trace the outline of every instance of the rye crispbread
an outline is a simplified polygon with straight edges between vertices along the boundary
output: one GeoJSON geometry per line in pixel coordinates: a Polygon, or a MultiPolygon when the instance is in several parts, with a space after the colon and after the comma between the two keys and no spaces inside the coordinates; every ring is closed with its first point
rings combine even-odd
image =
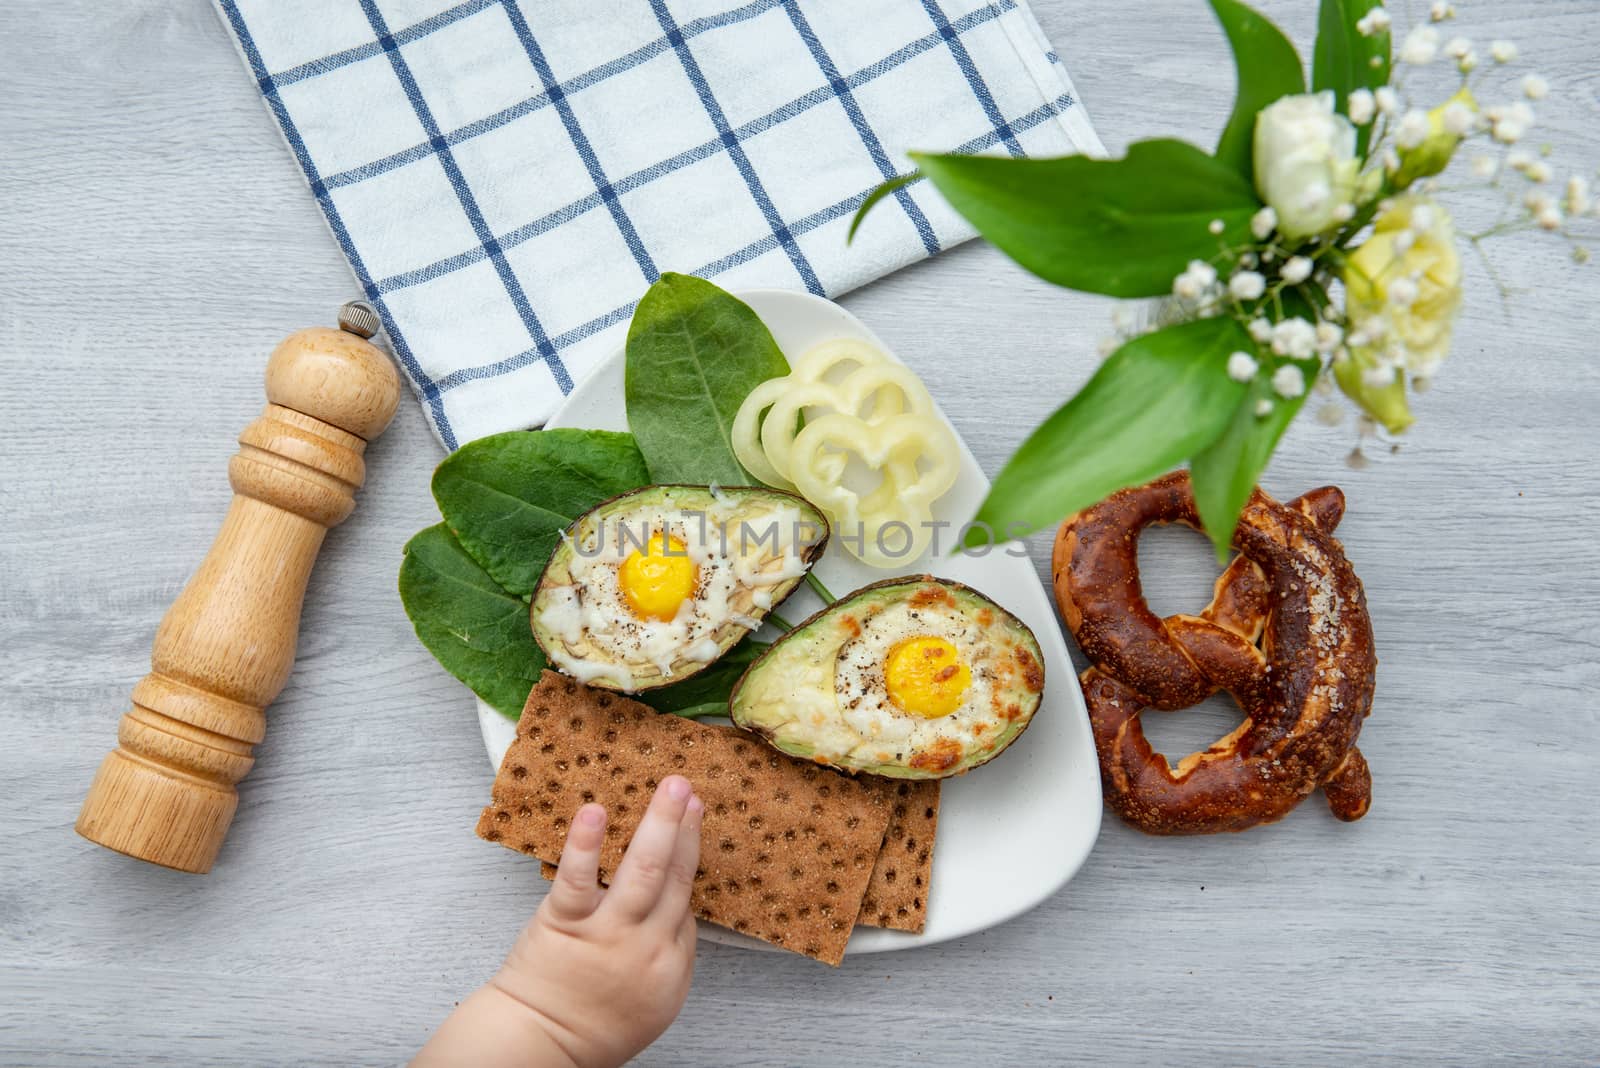
{"type": "Polygon", "coordinates": [[[932,855],[940,805],[941,785],[939,780],[889,782],[892,811],[883,845],[877,858],[857,924],[921,933],[926,921],[928,890],[931,880],[932,855]]]}
{"type": "Polygon", "coordinates": [[[840,961],[885,837],[895,795],[894,786],[852,779],[779,754],[735,728],[708,725],[664,714],[626,698],[588,688],[548,670],[533,689],[478,826],[478,835],[551,863],[558,861],[570,819],[580,805],[593,800],[604,804],[610,816],[600,864],[601,882],[609,882],[659,780],[674,772],[688,778],[706,806],[700,869],[691,901],[697,916],[835,965],[840,961]]]}
{"type": "MultiPolygon", "coordinates": [[[[931,883],[931,861],[940,801],[940,781],[920,782],[901,782],[895,785],[892,810],[883,845],[878,854],[856,923],[861,926],[886,928],[921,933],[926,923],[928,888],[931,883]]],[[[541,874],[548,880],[554,880],[557,868],[554,863],[541,862],[541,874]]]]}

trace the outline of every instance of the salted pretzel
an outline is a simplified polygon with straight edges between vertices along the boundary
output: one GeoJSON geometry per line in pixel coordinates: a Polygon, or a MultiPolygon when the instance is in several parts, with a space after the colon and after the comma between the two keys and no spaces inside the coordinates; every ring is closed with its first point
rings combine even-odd
{"type": "Polygon", "coordinates": [[[1065,521],[1057,535],[1051,564],[1055,589],[1064,620],[1093,665],[1081,675],[1108,804],[1121,818],[1151,834],[1192,834],[1236,831],[1280,819],[1320,785],[1339,820],[1358,820],[1370,807],[1371,773],[1355,742],[1372,702],[1376,661],[1363,588],[1332,532],[1344,513],[1344,498],[1337,486],[1317,489],[1284,506],[1257,489],[1246,505],[1233,539],[1239,554],[1216,582],[1213,600],[1199,615],[1155,616],[1143,597],[1137,562],[1138,535],[1146,525],[1176,523],[1201,527],[1187,472],[1177,472],[1144,486],[1121,491],[1065,521]],[[1145,708],[1171,710],[1192,706],[1219,690],[1231,693],[1246,714],[1242,725],[1204,751],[1187,755],[1174,767],[1150,746],[1139,721],[1145,708]]]}

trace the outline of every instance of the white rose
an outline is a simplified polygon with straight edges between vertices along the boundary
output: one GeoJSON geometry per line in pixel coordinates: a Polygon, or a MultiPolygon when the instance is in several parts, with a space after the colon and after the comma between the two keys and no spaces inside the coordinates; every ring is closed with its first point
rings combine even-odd
{"type": "Polygon", "coordinates": [[[1257,117],[1254,138],[1255,181],[1258,192],[1275,211],[1279,231],[1291,240],[1318,234],[1337,225],[1339,209],[1354,198],[1360,162],[1355,158],[1356,130],[1349,120],[1335,112],[1332,91],[1283,97],[1262,110],[1257,117]]]}

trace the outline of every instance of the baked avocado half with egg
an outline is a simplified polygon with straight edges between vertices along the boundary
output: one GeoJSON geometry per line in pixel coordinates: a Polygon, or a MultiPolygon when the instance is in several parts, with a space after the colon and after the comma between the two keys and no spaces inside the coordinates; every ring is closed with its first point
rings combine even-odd
{"type": "Polygon", "coordinates": [[[533,635],[552,666],[588,685],[634,694],[676,683],[709,667],[762,622],[798,585],[824,548],[830,532],[826,518],[797,495],[766,488],[656,485],[608,499],[574,521],[555,548],[531,600],[530,619],[533,635]]]}
{"type": "Polygon", "coordinates": [[[736,725],[756,733],[785,753],[850,772],[908,779],[934,779],[961,774],[994,758],[1021,735],[1040,705],[1044,683],[1042,654],[1031,630],[1009,612],[969,586],[929,576],[890,579],[859,589],[796,627],[749,667],[730,695],[730,715],[736,725]]]}

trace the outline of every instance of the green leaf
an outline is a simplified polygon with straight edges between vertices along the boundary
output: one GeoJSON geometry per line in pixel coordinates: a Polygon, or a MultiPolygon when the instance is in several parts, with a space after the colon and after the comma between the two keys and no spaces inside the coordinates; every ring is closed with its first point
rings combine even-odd
{"type": "Polygon", "coordinates": [[[789,373],[788,363],[765,325],[748,306],[711,283],[695,277],[671,273],[663,274],[639,302],[629,329],[626,353],[626,403],[628,420],[653,482],[734,485],[756,484],[739,463],[730,443],[730,429],[740,405],[756,384],[789,373]]]}
{"type": "Polygon", "coordinates": [[[1220,438],[1190,459],[1190,470],[1194,496],[1202,524],[1216,551],[1219,562],[1226,560],[1240,513],[1266,467],[1284,431],[1303,407],[1320,366],[1316,359],[1282,361],[1298,365],[1306,377],[1307,393],[1289,400],[1275,395],[1266,371],[1253,380],[1220,438]],[[1274,401],[1273,410],[1266,416],[1255,415],[1256,404],[1263,398],[1274,401]]]}
{"type": "MultiPolygon", "coordinates": [[[[1322,365],[1317,358],[1297,359],[1263,356],[1263,370],[1252,380],[1226,431],[1210,446],[1190,459],[1191,484],[1202,523],[1221,563],[1227,557],[1240,513],[1266,467],[1282,435],[1304,405],[1322,365]],[[1269,384],[1272,372],[1288,362],[1301,368],[1307,390],[1298,398],[1280,398],[1269,384]],[[1256,404],[1264,398],[1273,401],[1273,410],[1266,416],[1255,415],[1256,404]]],[[[1327,293],[1314,284],[1285,290],[1280,298],[1283,317],[1299,317],[1314,323],[1319,321],[1318,308],[1330,302],[1327,293]]]]}
{"type": "Polygon", "coordinates": [[[949,202],[985,237],[1029,271],[1057,285],[1124,298],[1164,295],[1190,260],[1215,258],[1221,241],[1236,245],[1251,241],[1249,219],[1261,207],[1251,182],[1195,147],[1174,139],[1134,143],[1123,160],[1097,160],[1079,156],[1035,160],[977,156],[912,154],[922,169],[949,202]],[[1220,238],[1207,230],[1211,220],[1222,219],[1225,229],[1220,238]]]}
{"type": "Polygon", "coordinates": [[[419,638],[444,668],[504,715],[516,719],[546,662],[531,635],[527,603],[500,587],[457,542],[443,523],[418,532],[406,545],[398,582],[401,600],[419,638]]]}
{"type": "Polygon", "coordinates": [[[446,523],[460,544],[504,590],[525,597],[530,597],[561,533],[577,517],[608,498],[650,483],[644,460],[631,435],[606,431],[554,429],[543,431],[514,431],[474,440],[446,458],[433,473],[432,490],[446,523]]]}
{"type": "MultiPolygon", "coordinates": [[[[442,666],[492,707],[513,720],[518,718],[531,689],[547,664],[531,633],[528,603],[499,586],[458,543],[443,523],[419,531],[406,546],[399,579],[401,600],[420,640],[442,666]]],[[[744,671],[769,646],[747,638],[711,667],[677,684],[640,695],[638,699],[660,711],[688,717],[726,714],[729,693],[744,671]]]]}
{"type": "Polygon", "coordinates": [[[771,646],[747,637],[714,664],[698,674],[668,687],[639,695],[639,699],[657,710],[691,718],[702,716],[727,714],[729,696],[734,685],[754,661],[771,646]]]}
{"type": "MultiPolygon", "coordinates": [[[[1227,376],[1226,363],[1231,352],[1254,348],[1245,328],[1230,316],[1181,324],[1133,339],[1114,352],[1087,384],[1024,442],[997,477],[976,518],[994,531],[1039,530],[1096,502],[1116,490],[1148,480],[1205,449],[1227,429],[1247,388],[1227,376]]],[[[969,537],[968,544],[981,544],[986,540],[980,529],[969,537]]]]}
{"type": "Polygon", "coordinates": [[[1237,0],[1209,0],[1229,40],[1236,66],[1238,87],[1234,109],[1217,145],[1215,157],[1253,183],[1253,146],[1256,117],[1260,110],[1281,97],[1305,92],[1305,84],[1302,62],[1293,45],[1272,22],[1237,0]]]}
{"type": "MultiPolygon", "coordinates": [[[[1347,116],[1349,93],[1361,88],[1375,89],[1388,83],[1391,71],[1391,35],[1388,30],[1365,37],[1356,29],[1356,23],[1372,9],[1381,5],[1383,0],[1321,0],[1318,31],[1313,60],[1313,88],[1318,91],[1330,90],[1334,93],[1336,110],[1347,116]]],[[[1364,156],[1374,127],[1369,123],[1357,128],[1357,156],[1364,156]]]]}
{"type": "Polygon", "coordinates": [[[921,172],[913,171],[908,174],[898,176],[883,183],[870,192],[854,214],[847,236],[847,244],[851,243],[868,212],[887,196],[922,177],[921,172]]]}
{"type": "Polygon", "coordinates": [[[659,710],[682,718],[695,719],[722,716],[727,716],[729,712],[728,701],[724,699],[680,708],[659,710]]]}

